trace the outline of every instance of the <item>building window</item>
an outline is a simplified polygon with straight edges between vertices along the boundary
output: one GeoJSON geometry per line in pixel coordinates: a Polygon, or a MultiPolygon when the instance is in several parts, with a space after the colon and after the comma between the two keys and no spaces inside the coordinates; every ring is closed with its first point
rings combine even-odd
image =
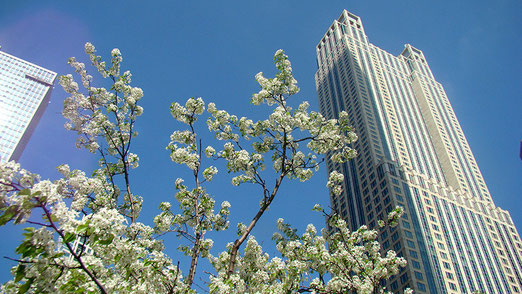
{"type": "Polygon", "coordinates": [[[390,284],[390,288],[393,292],[394,291],[398,288],[398,284],[397,281],[394,281],[394,282],[390,284]]]}
{"type": "Polygon", "coordinates": [[[405,274],[403,274],[400,278],[401,283],[405,283],[408,279],[408,276],[406,272],[405,274]]]}
{"type": "Polygon", "coordinates": [[[410,224],[408,222],[404,221],[402,221],[403,227],[406,228],[410,228],[410,224]]]}
{"type": "Polygon", "coordinates": [[[450,282],[449,285],[450,289],[456,291],[457,289],[456,285],[455,284],[450,282]]]}
{"type": "Polygon", "coordinates": [[[426,290],[426,288],[424,284],[422,283],[417,283],[418,290],[421,291],[425,292],[426,290]]]}

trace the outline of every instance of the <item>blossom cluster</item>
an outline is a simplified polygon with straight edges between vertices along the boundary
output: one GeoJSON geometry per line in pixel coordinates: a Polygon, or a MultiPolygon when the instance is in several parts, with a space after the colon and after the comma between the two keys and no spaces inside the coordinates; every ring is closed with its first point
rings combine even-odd
{"type": "Polygon", "coordinates": [[[275,64],[278,72],[274,79],[264,78],[262,71],[256,75],[256,79],[262,88],[260,92],[253,95],[251,101],[253,104],[258,105],[264,102],[270,105],[277,103],[285,103],[282,99],[282,95],[292,95],[298,93],[299,89],[297,86],[297,82],[292,74],[292,67],[287,55],[285,55],[283,50],[280,49],[276,51],[274,58],[275,64]]]}
{"type": "Polygon", "coordinates": [[[110,67],[96,55],[94,46],[88,42],[84,47],[93,66],[113,83],[110,89],[92,87],[92,77],[87,72],[85,65],[72,57],[69,62],[81,79],[82,91],[71,75],[60,76],[60,83],[70,97],[65,100],[63,114],[69,121],[65,127],[78,133],[77,145],[99,155],[99,167],[90,178],[83,171],[71,170],[68,165],[59,165],[58,170],[63,177],[55,181],[41,180],[38,176],[20,168],[16,162],[0,163],[0,226],[9,222],[29,224],[24,233],[24,239],[17,249],[19,261],[12,271],[15,278],[2,286],[1,293],[23,293],[27,292],[62,293],[81,291],[106,293],[119,292],[145,293],[158,292],[188,293],[192,291],[183,280],[180,270],[164,252],[164,246],[153,228],[136,221],[140,211],[142,199],[131,192],[128,174],[139,165],[139,157],[130,151],[131,139],[137,135],[133,128],[136,119],[144,110],[137,104],[144,92],[139,88],[130,86],[131,74],[127,71],[120,75],[121,53],[116,49],[112,50],[110,67]],[[42,221],[30,216],[36,212],[42,216],[42,221]]]}
{"type": "Polygon", "coordinates": [[[344,180],[344,175],[336,171],[332,171],[329,176],[328,181],[326,186],[331,189],[332,194],[339,196],[342,192],[342,185],[341,185],[344,180]]]}
{"type": "Polygon", "coordinates": [[[79,62],[73,57],[69,59],[69,63],[80,76],[82,84],[87,93],[82,92],[71,74],[59,77],[60,84],[70,96],[64,101],[63,116],[70,121],[66,124],[66,128],[77,132],[79,136],[77,140],[77,146],[86,148],[93,153],[99,151],[102,144],[107,144],[108,153],[113,155],[117,153],[118,149],[128,144],[133,134],[133,126],[135,119],[143,113],[143,108],[136,103],[143,97],[143,91],[139,88],[130,86],[131,80],[131,74],[127,71],[120,76],[119,71],[122,60],[121,55],[118,49],[114,49],[111,54],[111,67],[107,70],[105,62],[101,62],[101,57],[95,55],[95,47],[88,42],[84,47],[92,63],[101,74],[112,79],[113,84],[110,92],[104,88],[97,88],[92,86],[92,76],[88,74],[84,63],[79,62]],[[98,140],[103,138],[105,142],[98,140]]]}
{"type": "MultiPolygon", "coordinates": [[[[188,126],[187,130],[172,132],[171,141],[167,147],[171,154],[172,161],[186,166],[193,171],[195,187],[191,190],[184,184],[184,180],[180,178],[176,180],[176,186],[177,192],[175,196],[179,204],[180,213],[175,213],[171,210],[171,206],[164,203],[159,207],[163,212],[154,219],[156,231],[161,234],[174,231],[179,237],[185,237],[186,241],[177,248],[192,260],[185,283],[188,286],[192,285],[199,257],[207,257],[213,245],[213,241],[205,237],[206,233],[210,231],[219,231],[227,229],[229,225],[228,218],[230,204],[226,201],[221,204],[221,208],[218,213],[214,213],[215,201],[205,190],[201,184],[206,181],[210,183],[219,170],[213,165],[202,170],[201,146],[197,144],[197,135],[195,131],[195,124],[198,118],[205,111],[205,102],[200,98],[189,98],[184,105],[174,102],[170,108],[172,116],[178,121],[188,126]],[[201,172],[203,179],[199,178],[201,172]]],[[[204,151],[207,157],[213,157],[217,152],[209,145],[204,151]]],[[[207,107],[212,110],[212,104],[207,107]]]]}
{"type": "MultiPolygon", "coordinates": [[[[322,235],[318,235],[316,228],[312,225],[308,225],[304,234],[300,235],[280,218],[277,223],[280,233],[273,234],[277,244],[277,249],[281,256],[270,258],[253,237],[249,238],[242,257],[237,261],[237,270],[226,280],[226,265],[229,261],[230,255],[227,251],[216,257],[211,258],[213,265],[218,271],[218,275],[211,277],[210,293],[295,293],[299,292],[326,293],[345,293],[349,292],[360,293],[384,293],[385,289],[380,289],[380,281],[398,273],[406,264],[405,259],[397,256],[395,252],[391,250],[381,255],[381,247],[377,240],[377,232],[364,226],[355,231],[350,231],[345,221],[336,216],[332,216],[329,221],[333,228],[331,232],[323,230],[322,235]],[[327,274],[332,275],[329,281],[324,280],[327,274]]],[[[400,215],[400,209],[395,210],[393,215],[400,215]]],[[[412,293],[409,289],[404,293],[412,293]]]]}
{"type": "Polygon", "coordinates": [[[110,185],[96,177],[92,178],[77,170],[72,170],[66,165],[60,165],[58,169],[64,177],[55,181],[41,180],[37,176],[22,169],[16,162],[0,163],[0,191],[2,207],[0,218],[2,225],[10,221],[38,226],[25,228],[24,241],[17,247],[17,252],[20,256],[20,263],[13,268],[14,280],[3,285],[1,291],[5,293],[43,292],[64,293],[82,289],[88,292],[122,292],[145,293],[158,291],[165,292],[175,288],[181,292],[187,290],[186,285],[179,282],[182,278],[180,271],[163,252],[164,248],[162,241],[155,237],[153,229],[139,222],[130,223],[111,200],[110,185]],[[33,211],[40,211],[43,217],[42,222],[35,222],[30,216],[33,211]]]}
{"type": "MultiPolygon", "coordinates": [[[[309,103],[303,102],[294,109],[288,104],[288,98],[300,91],[292,74],[291,62],[281,49],[273,55],[277,71],[275,78],[265,78],[261,72],[255,76],[262,90],[252,96],[251,102],[255,105],[265,104],[273,107],[271,114],[264,120],[254,121],[245,117],[240,118],[216,107],[215,103],[209,103],[206,108],[209,115],[207,122],[208,129],[215,134],[216,139],[225,141],[221,150],[217,150],[210,146],[205,149],[205,156],[225,160],[228,173],[235,173],[231,183],[236,186],[245,183],[253,183],[261,186],[263,196],[257,216],[261,216],[272,202],[284,178],[308,181],[318,169],[322,159],[318,159],[318,155],[332,154],[332,159],[338,162],[343,162],[355,156],[356,152],[350,146],[357,138],[348,121],[346,113],[341,114],[339,120],[327,120],[320,113],[308,111],[309,103]],[[272,189],[267,186],[266,178],[274,176],[278,179],[272,189]],[[272,174],[265,169],[265,158],[272,158],[272,174]]],[[[173,133],[171,144],[167,147],[171,152],[171,157],[175,162],[188,165],[197,175],[201,163],[200,152],[196,144],[194,126],[197,117],[201,115],[205,104],[201,99],[189,98],[184,106],[173,102],[171,109],[174,118],[190,126],[190,131],[173,133]],[[185,144],[180,147],[175,143],[185,144]]],[[[236,258],[239,247],[246,240],[259,218],[255,217],[248,226],[239,226],[239,238],[231,247],[224,276],[225,280],[234,278],[236,258]]],[[[339,175],[328,184],[339,194],[341,188],[339,175]]],[[[215,170],[210,167],[204,171],[204,179],[211,180],[215,170]]],[[[246,246],[256,247],[252,240],[246,246]]],[[[200,197],[195,195],[189,202],[200,197]]],[[[192,211],[191,216],[196,215],[192,211]]]]}
{"type": "Polygon", "coordinates": [[[273,160],[273,169],[287,177],[306,181],[313,175],[313,171],[318,168],[319,163],[315,154],[323,155],[330,152],[334,161],[343,162],[355,156],[356,152],[350,146],[357,138],[350,125],[346,113],[341,113],[338,120],[333,119],[327,120],[320,113],[308,111],[309,103],[304,101],[295,110],[287,104],[289,96],[298,93],[297,81],[293,78],[291,65],[287,57],[281,49],[275,53],[274,59],[278,72],[274,78],[270,79],[266,78],[260,73],[255,76],[261,87],[260,92],[254,94],[251,101],[254,105],[266,104],[275,106],[267,120],[253,121],[245,117],[240,118],[218,109],[212,102],[208,106],[208,111],[211,116],[207,121],[209,130],[215,132],[217,139],[228,141],[219,156],[226,159],[230,172],[243,172],[235,179],[234,183],[251,182],[258,182],[259,171],[264,169],[264,154],[270,152],[273,160]],[[239,143],[241,139],[252,142],[248,144],[253,148],[247,152],[246,144],[239,143]],[[258,158],[258,165],[252,162],[247,162],[249,158],[258,158]],[[238,150],[231,151],[234,145],[238,150]],[[302,148],[301,144],[305,144],[307,148],[302,148]]]}
{"type": "Polygon", "coordinates": [[[137,136],[134,126],[136,119],[143,113],[143,109],[138,103],[144,95],[141,88],[131,86],[131,74],[128,70],[120,74],[122,59],[120,51],[116,49],[111,50],[111,57],[109,65],[96,55],[96,48],[90,43],[86,43],[85,49],[92,66],[105,78],[109,80],[111,84],[110,89],[92,86],[92,76],[88,74],[85,64],[78,61],[73,57],[69,59],[69,63],[80,77],[84,90],[81,90],[71,74],[59,77],[60,84],[70,96],[64,102],[63,116],[67,119],[66,128],[75,131],[78,135],[76,144],[78,148],[85,148],[91,152],[100,155],[99,168],[93,173],[101,180],[110,183],[109,189],[112,199],[100,203],[102,206],[111,202],[119,208],[122,213],[133,221],[138,217],[141,206],[141,198],[130,191],[130,185],[128,175],[131,169],[139,167],[139,156],[130,152],[132,138],[137,136]],[[125,185],[123,199],[119,199],[121,189],[115,183],[115,176],[124,175],[125,185]]]}
{"type": "MultiPolygon", "coordinates": [[[[337,216],[329,217],[330,231],[324,230],[319,235],[314,225],[309,225],[302,236],[282,219],[276,223],[280,232],[274,235],[279,256],[270,258],[250,233],[263,214],[270,206],[285,179],[309,180],[328,153],[334,161],[343,162],[355,156],[356,152],[350,146],[357,138],[345,113],[341,112],[338,119],[325,119],[321,114],[308,110],[309,104],[305,101],[293,108],[287,100],[300,90],[292,74],[291,62],[281,49],[273,55],[277,72],[274,78],[265,78],[262,73],[255,75],[261,89],[251,97],[252,104],[273,106],[268,118],[257,121],[232,115],[210,103],[206,105],[202,98],[190,98],[183,104],[175,102],[169,107],[173,118],[184,125],[185,129],[172,132],[167,149],[173,162],[187,166],[193,176],[192,181],[176,180],[174,197],[178,205],[163,200],[151,226],[141,222],[140,215],[143,199],[132,193],[131,174],[139,165],[139,157],[131,149],[132,140],[137,134],[133,125],[144,110],[138,105],[143,96],[143,90],[131,86],[131,74],[127,71],[121,73],[122,56],[120,50],[112,49],[108,63],[97,56],[95,47],[88,42],[84,48],[91,64],[111,85],[106,88],[92,86],[93,78],[87,71],[84,64],[71,57],[69,63],[79,75],[84,91],[71,75],[60,76],[60,83],[70,97],[65,100],[63,115],[69,120],[65,127],[78,133],[77,146],[99,155],[99,167],[90,176],[65,164],[58,167],[61,178],[54,181],[43,180],[12,162],[0,164],[0,225],[28,223],[22,243],[17,247],[18,263],[12,270],[14,279],[1,286],[1,293],[67,293],[71,292],[130,293],[196,293],[192,288],[200,258],[208,258],[216,271],[210,278],[209,286],[211,293],[343,293],[347,292],[370,293],[379,289],[379,282],[397,273],[406,263],[391,250],[382,255],[376,232],[364,226],[353,232],[348,230],[346,222],[337,216]],[[223,200],[219,206],[204,186],[215,179],[219,168],[206,162],[211,160],[224,160],[228,172],[233,174],[232,185],[251,183],[260,186],[262,195],[258,212],[249,224],[238,223],[238,239],[217,256],[211,254],[214,243],[206,233],[225,230],[229,227],[230,202],[223,200]],[[163,241],[171,233],[180,238],[178,249],[190,259],[188,270],[183,271],[166,255],[163,241]],[[196,124],[199,117],[207,115],[207,129],[215,134],[221,148],[209,146],[203,148],[196,124]],[[42,221],[30,216],[36,212],[42,216],[42,221]],[[246,241],[242,253],[238,249],[246,241]]],[[[340,194],[344,175],[333,171],[326,186],[334,193],[340,194]]],[[[404,211],[397,207],[380,225],[395,225],[404,211]]],[[[324,212],[321,207],[315,205],[314,210],[324,212]]]]}

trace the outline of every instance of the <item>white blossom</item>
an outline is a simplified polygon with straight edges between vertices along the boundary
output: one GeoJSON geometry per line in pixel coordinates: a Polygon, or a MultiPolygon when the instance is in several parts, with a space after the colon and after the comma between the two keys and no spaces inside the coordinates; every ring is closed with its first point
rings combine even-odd
{"type": "Polygon", "coordinates": [[[329,176],[329,178],[326,186],[331,189],[332,194],[336,195],[340,195],[342,192],[342,185],[341,185],[344,180],[344,175],[336,171],[332,171],[329,176]]]}
{"type": "Polygon", "coordinates": [[[209,158],[213,156],[216,152],[214,148],[212,146],[208,146],[207,148],[206,146],[205,153],[208,158],[209,158]]]}
{"type": "Polygon", "coordinates": [[[207,168],[203,171],[203,175],[204,177],[207,181],[211,181],[214,175],[217,174],[218,170],[216,167],[212,166],[207,168]]]}
{"type": "MultiPolygon", "coordinates": [[[[19,250],[23,261],[13,268],[15,279],[2,286],[2,292],[36,292],[60,293],[81,290],[85,292],[166,293],[195,293],[192,285],[198,263],[203,258],[209,259],[215,271],[209,278],[210,293],[293,293],[306,291],[314,293],[348,292],[365,293],[382,290],[378,282],[397,274],[407,261],[392,251],[381,252],[377,231],[364,226],[355,231],[349,231],[347,222],[335,215],[328,216],[329,229],[318,230],[311,223],[301,235],[281,218],[277,222],[278,233],[273,234],[278,255],[270,257],[250,233],[255,223],[237,224],[238,239],[215,257],[211,255],[214,242],[207,233],[225,230],[229,227],[230,203],[224,200],[217,206],[207,186],[219,170],[199,156],[204,152],[207,157],[225,163],[233,185],[248,183],[260,188],[260,206],[255,219],[259,220],[276,195],[281,184],[288,180],[308,181],[318,169],[323,155],[329,155],[333,161],[344,162],[357,154],[350,146],[358,138],[350,125],[347,112],[339,112],[339,119],[327,119],[317,112],[310,111],[308,102],[302,102],[293,109],[289,97],[299,92],[290,61],[281,49],[273,55],[277,72],[273,78],[267,78],[261,73],[255,75],[261,89],[251,97],[252,104],[271,106],[272,110],[267,118],[256,121],[218,109],[214,103],[205,104],[202,98],[190,98],[184,103],[175,102],[170,106],[171,115],[188,129],[173,131],[168,148],[172,161],[190,168],[190,180],[176,179],[173,193],[178,205],[162,201],[152,227],[138,221],[144,198],[132,193],[132,169],[139,167],[139,158],[130,147],[137,133],[133,125],[144,109],[139,104],[144,94],[142,88],[130,86],[132,76],[128,70],[120,74],[122,58],[119,49],[112,49],[109,62],[103,61],[92,44],[86,43],[85,50],[92,66],[113,84],[109,89],[95,87],[85,65],[74,58],[69,59],[69,63],[82,81],[77,84],[72,75],[60,76],[60,83],[69,96],[64,102],[63,116],[68,120],[66,127],[78,133],[77,146],[99,155],[98,168],[91,177],[66,165],[57,167],[63,177],[55,181],[43,180],[12,162],[0,164],[1,221],[6,222],[24,223],[34,211],[43,216],[43,223],[33,222],[38,228],[27,228],[19,250]],[[184,271],[167,256],[163,236],[177,234],[178,249],[188,257],[190,266],[184,271]],[[200,128],[196,125],[199,116],[206,116],[208,130],[214,133],[216,139],[224,141],[220,151],[209,146],[202,150],[200,128]],[[265,164],[272,165],[273,169],[265,169],[265,164]]],[[[335,171],[330,174],[327,185],[334,194],[342,193],[343,174],[335,171]]],[[[398,206],[380,224],[394,226],[404,211],[398,206]]],[[[317,204],[313,209],[327,215],[317,204]]]]}

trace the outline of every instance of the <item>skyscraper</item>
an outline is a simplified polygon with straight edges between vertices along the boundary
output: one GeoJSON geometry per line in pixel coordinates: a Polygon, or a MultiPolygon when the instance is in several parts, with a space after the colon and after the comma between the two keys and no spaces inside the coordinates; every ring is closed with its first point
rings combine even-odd
{"type": "Polygon", "coordinates": [[[478,290],[488,293],[519,293],[522,289],[522,242],[508,212],[495,206],[443,88],[435,79],[422,52],[407,44],[401,54],[395,56],[375,46],[369,42],[359,17],[345,10],[333,23],[316,47],[318,68],[315,76],[321,114],[330,118],[336,118],[341,110],[349,114],[359,139],[353,146],[359,153],[355,159],[344,164],[327,161],[328,173],[336,169],[345,175],[343,195],[331,197],[331,206],[344,217],[353,229],[365,224],[372,227],[398,204],[406,209],[398,227],[381,229],[381,242],[386,250],[393,249],[408,260],[408,267],[387,282],[387,288],[395,292],[409,286],[417,293],[469,293],[478,290]]]}
{"type": "Polygon", "coordinates": [[[4,52],[0,51],[0,162],[5,162],[11,160],[18,160],[37,124],[48,104],[50,97],[56,73],[33,64],[13,56],[4,52]]]}

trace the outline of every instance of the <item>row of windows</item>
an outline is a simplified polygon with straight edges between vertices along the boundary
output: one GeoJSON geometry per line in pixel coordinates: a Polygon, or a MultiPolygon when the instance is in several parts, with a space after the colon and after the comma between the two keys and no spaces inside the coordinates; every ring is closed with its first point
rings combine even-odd
{"type": "MultiPolygon", "coordinates": [[[[391,75],[385,75],[386,82],[392,94],[392,97],[402,98],[401,101],[396,102],[400,104],[395,105],[396,112],[403,115],[398,118],[394,117],[391,124],[394,132],[396,134],[395,139],[398,146],[398,151],[402,162],[407,165],[411,165],[408,157],[407,150],[411,151],[416,159],[417,159],[415,164],[417,169],[422,172],[424,171],[423,164],[429,169],[431,164],[425,165],[427,164],[426,160],[420,161],[415,150],[416,146],[424,142],[418,139],[420,138],[413,138],[417,135],[412,136],[411,138],[407,138],[409,142],[405,145],[402,139],[397,123],[400,123],[400,125],[405,132],[410,134],[414,134],[419,130],[424,133],[423,128],[419,129],[420,125],[417,125],[415,121],[410,120],[410,118],[413,114],[412,104],[414,99],[410,99],[412,94],[409,86],[402,85],[405,83],[398,80],[391,75]]],[[[423,133],[422,138],[427,137],[423,133]]],[[[425,156],[422,153],[421,156],[425,156]]]]}
{"type": "MultiPolygon", "coordinates": [[[[450,211],[444,212],[449,218],[452,215],[457,218],[456,224],[449,225],[444,225],[444,220],[442,220],[444,230],[446,235],[450,233],[446,230],[451,230],[455,239],[455,246],[460,255],[463,260],[459,260],[450,247],[450,252],[455,262],[456,271],[459,282],[464,290],[466,289],[463,281],[460,266],[467,264],[466,257],[475,254],[479,257],[484,258],[485,262],[478,262],[482,272],[478,274],[476,266],[471,267],[476,277],[482,277],[489,276],[488,269],[493,275],[493,280],[496,284],[496,289],[502,289],[499,283],[503,280],[505,284],[505,277],[501,272],[498,277],[496,266],[505,265],[508,261],[504,259],[499,260],[497,256],[490,249],[492,244],[488,236],[483,236],[481,228],[485,227],[484,223],[480,222],[481,218],[486,220],[486,224],[492,222],[488,219],[461,207],[455,211],[456,205],[452,204],[451,205],[454,214],[446,214],[450,211]],[[467,244],[467,236],[468,234],[475,253],[468,250],[464,251],[460,244],[463,242],[467,244]],[[463,228],[461,224],[466,224],[473,228],[463,228]],[[456,228],[460,229],[464,234],[457,232],[456,228]],[[464,220],[459,218],[464,216],[464,220]],[[477,233],[472,232],[477,229],[477,233]],[[493,256],[488,255],[491,252],[493,256]],[[478,225],[477,220],[479,221],[480,225],[478,225]],[[480,248],[477,247],[480,244],[480,248]]],[[[471,286],[476,288],[470,276],[471,272],[464,267],[464,272],[471,286]]],[[[489,289],[494,292],[491,282],[492,278],[486,278],[484,281],[489,289]]],[[[441,201],[445,209],[449,209],[448,204],[442,198],[441,201]]],[[[476,264],[474,259],[471,264],[476,264]]]]}
{"type": "Polygon", "coordinates": [[[55,78],[53,77],[57,75],[55,73],[37,66],[28,62],[22,60],[8,54],[4,52],[0,52],[0,70],[5,71],[28,71],[38,76],[50,79],[55,78]]]}
{"type": "MultiPolygon", "coordinates": [[[[460,127],[447,98],[442,88],[433,86],[427,87],[426,85],[429,80],[422,78],[424,91],[430,104],[431,109],[438,121],[437,123],[443,140],[450,155],[460,183],[465,187],[469,184],[471,185],[471,193],[479,197],[488,199],[489,196],[481,197],[480,194],[488,194],[479,171],[460,127]],[[461,168],[465,169],[473,175],[467,183],[462,173],[461,168]],[[447,135],[451,135],[451,145],[447,135]],[[436,97],[435,101],[430,97],[436,97]],[[442,117],[437,116],[439,113],[442,117]]],[[[464,188],[465,192],[469,190],[464,188]]]]}

